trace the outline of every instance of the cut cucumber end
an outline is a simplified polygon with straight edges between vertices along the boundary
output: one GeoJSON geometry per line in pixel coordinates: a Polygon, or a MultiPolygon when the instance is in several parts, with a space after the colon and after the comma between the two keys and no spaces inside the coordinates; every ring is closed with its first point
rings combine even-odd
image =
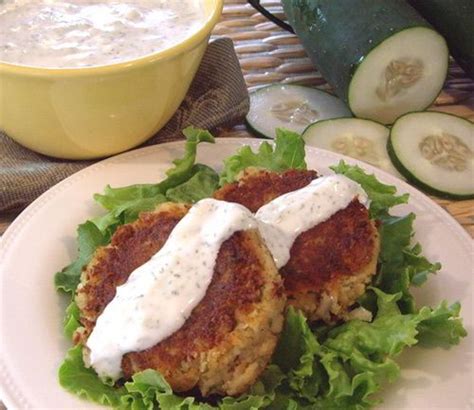
{"type": "Polygon", "coordinates": [[[302,133],[307,126],[313,122],[325,119],[351,116],[351,112],[341,100],[334,96],[321,90],[297,85],[276,84],[261,88],[250,94],[250,110],[246,117],[247,125],[255,132],[268,138],[275,138],[275,128],[285,128],[295,132],[302,133]]]}
{"type": "Polygon", "coordinates": [[[415,185],[429,193],[442,197],[453,199],[474,199],[474,124],[465,119],[449,114],[434,112],[418,112],[407,114],[399,118],[393,126],[391,130],[387,148],[388,153],[399,172],[415,185]]]}
{"type": "Polygon", "coordinates": [[[354,118],[340,118],[321,121],[310,125],[303,133],[303,138],[307,144],[313,146],[352,157],[361,160],[384,170],[398,177],[402,177],[393,165],[386,151],[387,143],[390,131],[386,126],[374,121],[354,118]]]}
{"type": "Polygon", "coordinates": [[[393,123],[397,118],[406,113],[425,109],[435,100],[441,90],[447,74],[449,53],[445,40],[434,30],[424,27],[413,27],[401,31],[385,40],[373,49],[362,61],[358,66],[350,84],[348,94],[349,105],[352,111],[357,117],[375,120],[387,124],[393,123]]]}

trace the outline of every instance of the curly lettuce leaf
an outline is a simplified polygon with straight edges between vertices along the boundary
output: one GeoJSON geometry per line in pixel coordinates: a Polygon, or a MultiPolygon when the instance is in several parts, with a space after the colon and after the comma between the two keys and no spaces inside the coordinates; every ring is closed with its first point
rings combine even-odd
{"type": "Polygon", "coordinates": [[[398,303],[403,313],[413,313],[417,310],[414,298],[411,293],[410,289],[411,285],[420,286],[427,280],[428,275],[439,271],[442,266],[438,263],[432,263],[421,254],[421,244],[411,245],[411,241],[414,234],[413,223],[415,219],[415,215],[411,213],[402,217],[390,216],[383,217],[383,222],[379,229],[381,240],[381,249],[379,255],[379,267],[377,275],[372,284],[387,293],[401,293],[402,295],[398,303]]]}
{"type": "Polygon", "coordinates": [[[264,408],[272,402],[275,396],[274,391],[284,376],[278,367],[270,365],[259,380],[252,387],[249,393],[236,398],[232,397],[225,397],[215,405],[202,402],[191,396],[185,397],[174,394],[170,386],[159,372],[150,369],[135,374],[130,382],[126,382],[122,387],[113,387],[102,382],[97,375],[94,370],[85,367],[82,355],[82,346],[76,346],[69,350],[65,360],[59,370],[59,380],[62,387],[74,394],[85,399],[101,404],[123,409],[153,409],[158,407],[163,410],[209,410],[213,409],[230,410],[243,410],[264,408]]]}
{"type": "MultiPolygon", "coordinates": [[[[217,188],[219,179],[218,174],[210,167],[200,164],[196,164],[191,167],[186,175],[186,179],[184,179],[182,174],[179,185],[170,186],[168,179],[164,180],[166,188],[166,191],[161,184],[139,184],[121,188],[116,188],[106,187],[103,194],[98,194],[94,195],[94,199],[110,212],[105,215],[92,220],[102,231],[114,230],[117,226],[135,221],[141,212],[154,210],[160,203],[169,201],[174,202],[184,202],[193,203],[205,198],[210,197],[217,188]]],[[[174,178],[176,182],[179,179],[174,178]]]]}
{"type": "Polygon", "coordinates": [[[424,307],[416,314],[402,314],[397,303],[402,294],[387,294],[377,289],[372,289],[377,301],[378,311],[372,323],[354,320],[335,327],[318,339],[308,325],[304,315],[292,308],[288,309],[284,327],[271,363],[249,393],[236,398],[225,397],[213,405],[201,402],[191,396],[186,397],[174,394],[170,386],[160,374],[152,369],[135,374],[130,382],[121,387],[112,387],[102,383],[93,370],[85,368],[82,357],[82,348],[78,346],[71,349],[59,371],[60,384],[69,391],[81,397],[116,408],[147,409],[160,408],[164,410],[181,409],[205,410],[218,409],[225,410],[270,409],[325,409],[329,408],[364,409],[372,407],[376,402],[373,396],[384,382],[396,380],[400,370],[394,359],[407,347],[428,340],[456,345],[466,334],[459,316],[459,304],[449,306],[444,302],[434,309],[424,307]]]}
{"type": "Polygon", "coordinates": [[[174,166],[166,172],[167,178],[158,184],[139,184],[118,188],[106,187],[103,194],[96,194],[93,198],[108,211],[105,215],[86,222],[78,226],[78,256],[74,262],[55,275],[55,288],[66,292],[73,293],[78,285],[83,267],[89,263],[95,250],[100,246],[105,245],[110,242],[110,237],[118,226],[136,220],[141,212],[152,210],[159,204],[167,201],[182,202],[195,202],[203,198],[211,196],[218,185],[218,174],[212,169],[202,164],[195,164],[197,145],[203,142],[214,143],[214,138],[208,131],[188,126],[183,132],[187,139],[185,145],[185,153],[183,157],[172,162],[174,166]]]}
{"type": "Polygon", "coordinates": [[[146,370],[136,374],[132,377],[132,381],[125,383],[125,388],[128,393],[123,395],[121,399],[123,408],[142,408],[151,409],[156,408],[156,403],[160,404],[160,409],[200,409],[205,410],[213,408],[205,404],[202,406],[196,405],[194,397],[188,397],[184,398],[174,394],[171,388],[164,378],[157,372],[153,370],[146,370]]]}
{"type": "Polygon", "coordinates": [[[69,265],[55,275],[54,281],[56,289],[68,292],[73,293],[77,286],[80,280],[80,276],[83,268],[91,259],[94,252],[97,247],[108,243],[110,239],[110,235],[102,231],[91,221],[88,221],[78,226],[77,232],[78,254],[77,258],[69,265]]]}
{"type": "MultiPolygon", "coordinates": [[[[375,318],[372,322],[353,321],[337,326],[328,326],[311,329],[303,315],[292,308],[288,310],[284,328],[271,363],[246,395],[237,398],[225,397],[213,405],[200,402],[195,398],[176,395],[158,371],[149,370],[135,374],[130,382],[118,388],[103,384],[94,371],[84,367],[80,346],[71,349],[59,372],[61,385],[71,392],[98,403],[120,408],[143,409],[185,409],[204,410],[217,409],[230,410],[270,408],[275,409],[324,409],[329,408],[364,409],[372,407],[376,402],[374,395],[386,381],[393,381],[401,371],[394,359],[406,348],[415,344],[447,346],[457,344],[466,333],[459,316],[460,308],[459,302],[451,305],[444,301],[436,308],[423,307],[417,310],[408,288],[412,285],[421,285],[430,274],[438,271],[441,266],[422,257],[420,244],[412,245],[414,214],[398,217],[389,215],[389,208],[407,201],[407,195],[396,196],[396,188],[381,183],[358,167],[341,162],[332,169],[360,183],[372,201],[370,212],[372,217],[380,221],[381,249],[378,274],[371,288],[360,302],[371,309],[375,318]]],[[[81,262],[68,274],[61,276],[70,290],[74,288],[81,270],[76,267],[89,258],[95,248],[108,239],[116,226],[134,220],[142,210],[152,209],[157,203],[167,200],[193,202],[212,194],[218,185],[218,177],[212,169],[200,164],[194,164],[197,143],[209,140],[209,135],[204,130],[194,130],[188,134],[190,142],[184,158],[174,162],[175,167],[168,171],[168,179],[158,184],[147,184],[115,189],[107,188],[104,195],[98,197],[100,202],[109,212],[84,229],[80,251],[81,262]]],[[[228,159],[220,182],[231,182],[243,168],[254,166],[277,170],[306,167],[304,160],[304,142],[295,134],[280,130],[275,147],[265,142],[255,154],[247,147],[242,148],[237,155],[228,159]]],[[[70,336],[79,325],[77,307],[73,301],[66,310],[65,333],[70,336]]]]}
{"type": "Polygon", "coordinates": [[[112,232],[116,226],[133,221],[137,218],[140,212],[149,211],[155,208],[159,203],[166,202],[167,198],[161,191],[158,184],[139,184],[121,188],[113,188],[108,185],[105,188],[103,194],[95,194],[93,199],[110,212],[105,215],[92,220],[101,230],[106,231],[112,228],[112,232]]]}
{"type": "Polygon", "coordinates": [[[82,355],[82,346],[76,346],[69,350],[65,359],[59,370],[59,382],[62,387],[72,393],[82,398],[102,404],[118,408],[121,404],[121,398],[126,392],[124,388],[113,387],[102,383],[93,369],[89,369],[84,366],[82,355]]]}
{"type": "Polygon", "coordinates": [[[274,361],[285,367],[286,377],[276,391],[277,408],[309,408],[314,409],[337,408],[364,408],[373,403],[366,398],[376,391],[376,385],[372,382],[373,376],[372,372],[365,372],[353,373],[354,369],[344,361],[339,352],[326,346],[332,339],[324,341],[318,341],[315,335],[311,331],[304,317],[301,313],[290,308],[287,315],[284,329],[274,356],[274,361]],[[351,401],[360,406],[361,407],[352,406],[351,401]],[[286,361],[288,353],[290,353],[290,360],[286,361]],[[364,406],[364,401],[369,404],[364,406]]]}
{"type": "Polygon", "coordinates": [[[160,183],[162,190],[166,192],[170,188],[177,186],[188,180],[192,173],[195,163],[198,145],[203,142],[214,143],[215,141],[214,137],[209,131],[189,126],[182,131],[186,138],[185,152],[183,157],[173,161],[174,167],[170,169],[166,172],[167,178],[160,183]]]}
{"type": "MultiPolygon", "coordinates": [[[[450,345],[455,345],[459,344],[462,338],[467,336],[467,332],[463,326],[460,316],[461,307],[459,301],[451,305],[448,305],[447,301],[443,301],[438,307],[430,311],[428,317],[423,320],[418,327],[419,332],[418,339],[421,344],[427,346],[439,346],[446,347],[450,345]]],[[[426,309],[425,307],[420,310],[426,309]]]]}
{"type": "Polygon", "coordinates": [[[218,188],[219,180],[218,174],[211,168],[205,165],[199,164],[195,164],[194,169],[195,173],[186,181],[174,187],[170,188],[166,191],[166,199],[173,202],[181,202],[194,203],[204,198],[210,197],[215,191],[218,188]]]}
{"type": "Polygon", "coordinates": [[[370,214],[371,218],[376,219],[388,215],[388,210],[394,206],[407,203],[409,195],[405,194],[397,196],[396,193],[397,191],[395,186],[393,186],[381,183],[374,175],[366,173],[363,169],[356,165],[350,165],[341,160],[338,165],[330,167],[336,174],[341,174],[359,183],[365,191],[371,201],[370,208],[370,214]]]}
{"type": "Polygon", "coordinates": [[[281,367],[284,372],[285,377],[277,388],[275,399],[270,408],[300,408],[323,409],[330,408],[363,409],[372,407],[376,402],[374,395],[381,387],[383,383],[395,380],[399,376],[400,368],[394,359],[406,348],[426,339],[433,341],[439,337],[447,344],[457,344],[466,334],[459,316],[459,304],[450,307],[444,302],[434,309],[425,306],[417,313],[402,314],[398,305],[401,294],[388,294],[374,288],[369,291],[374,294],[377,305],[377,314],[372,322],[354,320],[335,327],[319,339],[310,329],[303,315],[291,308],[288,311],[284,328],[272,361],[281,367]]]}
{"type": "MultiPolygon", "coordinates": [[[[85,367],[82,354],[82,346],[77,345],[69,350],[65,359],[59,370],[59,382],[62,387],[72,393],[84,399],[103,405],[125,409],[151,409],[156,408],[156,397],[162,397],[164,402],[174,404],[181,403],[186,404],[195,400],[179,398],[173,394],[169,386],[160,374],[154,371],[150,370],[135,374],[131,381],[120,387],[114,387],[106,384],[101,381],[93,369],[85,367]]],[[[173,408],[183,408],[180,406],[173,408]]]]}
{"type": "Polygon", "coordinates": [[[64,332],[68,339],[72,339],[74,333],[77,328],[81,325],[79,321],[80,316],[80,312],[78,307],[76,303],[73,299],[66,309],[66,313],[64,321],[64,332]]]}
{"type": "Polygon", "coordinates": [[[208,131],[191,127],[182,130],[186,138],[184,157],[172,161],[175,166],[166,171],[167,178],[157,184],[137,184],[126,187],[114,188],[107,186],[103,194],[95,194],[94,199],[110,212],[103,217],[95,219],[94,223],[103,230],[136,220],[140,212],[153,210],[158,204],[168,201],[194,202],[205,197],[211,196],[216,188],[217,173],[209,167],[195,163],[198,144],[205,142],[214,143],[214,137],[208,131]],[[176,191],[182,184],[187,184],[187,188],[176,191]]]}
{"type": "MultiPolygon", "coordinates": [[[[381,183],[374,175],[368,174],[359,166],[346,164],[343,160],[337,165],[330,168],[335,172],[341,174],[359,183],[366,192],[371,202],[369,211],[371,218],[378,219],[380,223],[379,230],[381,241],[381,249],[379,255],[379,264],[378,273],[372,284],[385,292],[394,294],[400,292],[402,295],[398,302],[403,313],[414,313],[416,309],[415,301],[410,291],[411,285],[420,286],[427,280],[429,274],[437,272],[442,266],[438,263],[431,263],[421,253],[421,248],[420,244],[411,245],[411,241],[414,234],[413,223],[416,216],[412,213],[399,217],[390,215],[389,211],[394,206],[407,203],[409,194],[397,195],[396,187],[381,183]]],[[[367,293],[359,300],[363,306],[374,312],[375,308],[375,299],[373,293],[367,293]]]]}
{"type": "Polygon", "coordinates": [[[184,410],[209,410],[213,409],[230,410],[240,410],[259,409],[264,407],[271,403],[273,396],[272,390],[280,383],[282,375],[278,368],[274,366],[270,366],[266,371],[258,382],[254,385],[249,393],[236,398],[232,397],[226,397],[220,400],[214,405],[197,401],[197,399],[191,396],[184,397],[174,394],[170,386],[160,374],[153,370],[146,370],[133,376],[133,381],[125,383],[125,387],[131,395],[124,396],[121,403],[131,403],[136,402],[141,399],[149,408],[155,408],[158,404],[160,409],[165,410],[183,409],[184,410]]]}
{"type": "Polygon", "coordinates": [[[283,129],[277,129],[275,143],[274,147],[269,142],[263,142],[260,146],[257,153],[254,153],[249,146],[242,147],[236,154],[224,160],[224,168],[219,180],[221,185],[235,181],[240,172],[249,167],[254,167],[266,169],[274,171],[283,171],[289,169],[306,169],[304,141],[300,135],[294,132],[283,129]]]}

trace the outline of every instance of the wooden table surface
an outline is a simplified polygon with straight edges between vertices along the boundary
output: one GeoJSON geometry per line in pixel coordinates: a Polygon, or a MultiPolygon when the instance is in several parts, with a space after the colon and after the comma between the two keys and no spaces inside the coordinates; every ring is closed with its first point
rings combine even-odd
{"type": "MultiPolygon", "coordinates": [[[[284,31],[266,19],[243,0],[226,0],[221,21],[215,28],[213,36],[226,36],[233,39],[245,79],[250,91],[264,85],[274,82],[305,84],[328,90],[330,88],[307,57],[297,37],[284,31]]],[[[442,92],[434,104],[430,109],[452,113],[474,120],[474,84],[453,61],[450,68],[448,77],[442,92]]],[[[462,201],[451,201],[432,197],[432,199],[446,210],[474,237],[474,200],[462,201]]],[[[217,135],[248,137],[252,135],[247,132],[243,124],[239,124],[229,130],[222,130],[217,135]]],[[[0,235],[5,231],[21,210],[0,214],[0,235]]],[[[279,0],[262,0],[261,4],[279,17],[285,17],[279,0]]]]}

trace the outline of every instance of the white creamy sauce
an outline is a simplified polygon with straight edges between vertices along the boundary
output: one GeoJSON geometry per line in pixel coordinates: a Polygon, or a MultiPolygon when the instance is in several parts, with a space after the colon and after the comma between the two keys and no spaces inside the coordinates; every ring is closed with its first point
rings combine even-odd
{"type": "Polygon", "coordinates": [[[144,350],[155,345],[180,329],[190,315],[194,307],[202,300],[211,281],[218,253],[222,243],[237,231],[258,228],[279,269],[290,259],[290,249],[298,235],[324,221],[340,210],[346,208],[355,197],[367,207],[369,199],[359,184],[341,175],[317,178],[307,186],[279,197],[259,209],[255,215],[242,205],[211,199],[204,199],[195,204],[174,228],[164,246],[147,262],[132,272],[126,283],[118,287],[115,296],[99,317],[87,343],[90,353],[90,363],[101,377],[119,378],[121,374],[121,360],[124,353],[144,350]]]}
{"type": "Polygon", "coordinates": [[[252,229],[257,227],[255,219],[248,209],[240,205],[212,199],[204,199],[195,204],[174,228],[164,246],[147,262],[132,272],[126,283],[118,287],[114,298],[106,307],[98,319],[96,325],[87,342],[87,346],[90,350],[90,363],[101,377],[109,377],[115,380],[121,376],[121,358],[127,352],[139,351],[152,347],[178,330],[190,315],[194,307],[202,300],[211,281],[217,256],[222,243],[237,231],[252,229]]]}
{"type": "Polygon", "coordinates": [[[180,42],[198,30],[205,20],[205,14],[200,0],[60,0],[0,0],[0,61],[23,65],[42,67],[63,68],[83,67],[112,64],[135,59],[170,47],[180,42]]]}
{"type": "Polygon", "coordinates": [[[360,185],[343,175],[333,175],[316,179],[308,185],[300,189],[283,195],[263,206],[257,211],[256,216],[259,222],[259,229],[275,261],[277,268],[283,267],[290,258],[290,250],[296,238],[302,233],[327,220],[338,211],[346,208],[356,196],[363,205],[368,206],[368,197],[360,185]]]}

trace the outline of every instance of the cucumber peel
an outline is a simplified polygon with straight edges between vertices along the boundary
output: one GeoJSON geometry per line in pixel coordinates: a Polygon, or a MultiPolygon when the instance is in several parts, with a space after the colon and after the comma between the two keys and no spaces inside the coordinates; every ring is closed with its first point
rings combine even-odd
{"type": "Polygon", "coordinates": [[[447,42],[452,55],[456,61],[473,80],[474,78],[474,2],[470,0],[408,0],[411,5],[428,21],[443,35],[447,42]]]}
{"type": "Polygon", "coordinates": [[[474,199],[474,124],[463,118],[450,114],[429,111],[408,113],[398,119],[392,127],[387,145],[387,152],[394,165],[398,170],[409,182],[430,194],[449,199],[474,199]]]}
{"type": "Polygon", "coordinates": [[[340,98],[347,102],[355,116],[390,124],[403,113],[425,109],[433,102],[441,90],[447,74],[449,52],[444,38],[404,0],[385,0],[381,1],[367,0],[282,0],[286,15],[312,61],[340,98]]]}

